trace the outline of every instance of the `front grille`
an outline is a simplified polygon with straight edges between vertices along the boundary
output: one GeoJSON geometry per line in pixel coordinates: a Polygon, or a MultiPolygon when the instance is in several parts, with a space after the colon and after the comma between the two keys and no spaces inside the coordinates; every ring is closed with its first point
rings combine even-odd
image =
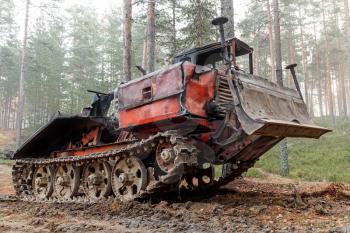
{"type": "Polygon", "coordinates": [[[228,82],[226,77],[222,76],[217,76],[217,79],[216,102],[218,106],[218,114],[221,116],[225,116],[225,114],[227,110],[227,105],[233,103],[233,97],[232,97],[228,82]]]}

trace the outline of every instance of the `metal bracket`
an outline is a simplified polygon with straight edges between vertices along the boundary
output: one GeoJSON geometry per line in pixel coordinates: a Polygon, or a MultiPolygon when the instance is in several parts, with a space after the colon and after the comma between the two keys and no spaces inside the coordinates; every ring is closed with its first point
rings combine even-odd
{"type": "Polygon", "coordinates": [[[214,143],[221,147],[224,147],[232,143],[238,139],[241,134],[240,130],[236,128],[236,116],[234,108],[234,106],[230,105],[229,107],[228,105],[226,116],[225,114],[225,119],[223,123],[213,135],[212,138],[214,139],[214,143]],[[221,141],[218,140],[223,136],[225,129],[230,129],[231,133],[230,137],[221,141]]]}

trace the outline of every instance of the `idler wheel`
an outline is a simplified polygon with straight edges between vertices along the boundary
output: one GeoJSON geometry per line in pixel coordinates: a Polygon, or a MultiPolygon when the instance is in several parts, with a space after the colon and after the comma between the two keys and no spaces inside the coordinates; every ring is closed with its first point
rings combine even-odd
{"type": "Polygon", "coordinates": [[[115,165],[112,172],[112,188],[115,195],[122,201],[130,201],[140,196],[142,190],[145,190],[147,183],[147,172],[146,168],[142,162],[142,161],[137,158],[133,157],[126,157],[128,158],[123,158],[118,161],[115,165]]]}
{"type": "Polygon", "coordinates": [[[83,189],[86,196],[92,199],[99,199],[107,197],[111,194],[112,189],[111,184],[111,169],[110,165],[106,162],[100,161],[94,161],[85,165],[82,175],[83,189]]]}
{"type": "Polygon", "coordinates": [[[64,199],[69,199],[77,195],[79,188],[80,182],[80,178],[79,169],[75,166],[71,164],[60,164],[56,169],[54,183],[54,194],[57,198],[64,199]]]}
{"type": "Polygon", "coordinates": [[[48,165],[40,165],[35,169],[33,178],[32,187],[34,197],[36,197],[40,199],[46,199],[50,197],[52,195],[53,191],[53,175],[52,177],[53,172],[52,168],[48,165]]]}

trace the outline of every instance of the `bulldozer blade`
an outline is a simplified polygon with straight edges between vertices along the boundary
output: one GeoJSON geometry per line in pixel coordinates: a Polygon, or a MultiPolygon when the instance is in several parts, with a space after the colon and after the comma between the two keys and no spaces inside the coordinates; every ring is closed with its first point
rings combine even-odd
{"type": "Polygon", "coordinates": [[[317,139],[319,138],[324,134],[330,132],[330,131],[331,130],[320,127],[313,125],[302,124],[291,122],[282,121],[274,120],[262,120],[264,126],[257,130],[254,134],[259,135],[267,136],[284,137],[298,137],[313,138],[317,139]]]}
{"type": "Polygon", "coordinates": [[[289,88],[280,86],[265,79],[256,76],[245,74],[240,72],[236,72],[236,76],[235,87],[238,94],[237,97],[236,111],[243,128],[248,135],[254,135],[280,137],[280,138],[289,137],[319,138],[326,133],[331,132],[331,130],[326,128],[320,127],[315,125],[310,117],[305,103],[300,95],[296,90],[289,88]]]}

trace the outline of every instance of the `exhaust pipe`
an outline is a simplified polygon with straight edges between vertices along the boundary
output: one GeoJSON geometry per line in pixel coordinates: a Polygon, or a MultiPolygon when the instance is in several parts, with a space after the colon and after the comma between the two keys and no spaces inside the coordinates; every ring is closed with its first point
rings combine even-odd
{"type": "MultiPolygon", "coordinates": [[[[226,24],[228,22],[228,18],[226,17],[216,17],[212,22],[213,25],[215,26],[219,26],[220,37],[221,47],[223,55],[223,63],[227,65],[231,63],[230,59],[229,58],[227,50],[227,46],[225,37],[224,24],[226,24]]],[[[231,66],[230,67],[231,69],[231,66]]]]}

